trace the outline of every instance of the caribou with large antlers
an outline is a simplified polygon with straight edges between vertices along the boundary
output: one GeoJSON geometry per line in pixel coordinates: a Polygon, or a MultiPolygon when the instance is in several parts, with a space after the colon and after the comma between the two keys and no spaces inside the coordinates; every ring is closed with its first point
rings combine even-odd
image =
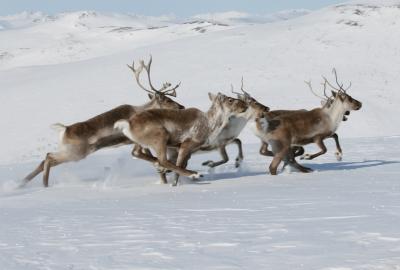
{"type": "Polygon", "coordinates": [[[156,89],[152,84],[150,75],[152,59],[151,56],[149,61],[146,65],[144,61],[140,61],[139,67],[135,68],[134,62],[129,68],[133,71],[136,81],[140,88],[149,93],[150,101],[141,106],[122,105],[85,121],[66,126],[62,124],[56,124],[52,126],[60,131],[60,146],[58,152],[47,153],[45,158],[34,171],[24,178],[24,184],[31,180],[44,170],[43,179],[43,186],[48,186],[50,168],[66,162],[82,160],[90,154],[100,149],[107,147],[115,147],[121,145],[131,144],[133,142],[128,139],[119,131],[114,129],[114,124],[119,120],[124,119],[128,119],[135,113],[157,108],[170,109],[182,109],[185,107],[168,97],[169,96],[176,97],[176,90],[180,84],[172,87],[170,83],[164,83],[160,89],[156,89]],[[140,75],[143,70],[146,71],[150,88],[148,90],[140,81],[140,75]]]}
{"type": "Polygon", "coordinates": [[[119,121],[115,124],[115,128],[121,130],[129,138],[138,145],[134,154],[139,158],[152,162],[156,165],[176,173],[175,180],[173,185],[177,185],[180,174],[181,175],[193,178],[198,178],[201,176],[197,172],[186,169],[187,162],[191,154],[201,149],[201,147],[215,141],[221,131],[226,125],[230,117],[247,111],[247,106],[243,101],[226,96],[220,93],[217,95],[209,94],[212,104],[210,108],[207,112],[203,112],[195,108],[184,109],[179,111],[175,110],[157,109],[149,110],[134,114],[129,120],[123,120],[119,121]],[[170,162],[167,158],[167,150],[172,147],[177,148],[178,154],[176,164],[170,162]],[[140,147],[150,148],[156,153],[156,157],[144,154],[140,147]]]}
{"type": "MultiPolygon", "coordinates": [[[[248,92],[243,89],[243,82],[241,89],[242,93],[231,91],[236,94],[238,98],[246,102],[251,108],[251,110],[248,110],[248,114],[253,114],[257,117],[264,117],[264,115],[268,115],[269,120],[279,116],[298,113],[308,111],[304,109],[298,110],[273,110],[266,113],[263,108],[265,106],[252,97],[248,92]]],[[[304,154],[304,148],[300,146],[292,146],[292,152],[293,157],[302,156],[301,159],[312,159],[311,155],[307,154],[304,154]]],[[[342,158],[342,150],[339,141],[338,135],[335,133],[327,138],[334,138],[336,146],[336,150],[335,155],[339,162],[342,158]]],[[[324,90],[323,90],[325,98],[317,94],[313,89],[311,83],[306,81],[306,83],[309,87],[312,93],[316,96],[321,99],[321,104],[324,105],[328,102],[330,98],[326,95],[326,87],[327,83],[324,83],[324,90]]],[[[273,154],[268,148],[268,143],[261,141],[261,146],[259,152],[261,155],[268,156],[273,156],[273,154]]],[[[349,115],[349,111],[346,111],[343,117],[343,121],[347,121],[346,115],[349,115]]],[[[254,132],[257,132],[254,127],[252,124],[254,132]]]]}
{"type": "MultiPolygon", "coordinates": [[[[327,101],[322,108],[318,108],[308,111],[302,111],[272,118],[268,116],[268,112],[264,117],[256,118],[256,124],[257,136],[272,147],[272,152],[274,156],[269,168],[271,174],[276,175],[278,166],[283,159],[294,159],[291,149],[294,146],[302,146],[311,143],[315,143],[321,148],[320,152],[310,155],[310,159],[326,153],[326,147],[322,140],[334,134],[347,111],[359,110],[363,104],[346,93],[347,89],[343,89],[343,84],[339,84],[337,77],[336,70],[333,70],[338,88],[332,86],[324,76],[324,86],[329,85],[332,89],[332,96],[328,97],[327,101]]],[[[310,172],[310,168],[299,166],[298,169],[303,172],[310,172]]]]}

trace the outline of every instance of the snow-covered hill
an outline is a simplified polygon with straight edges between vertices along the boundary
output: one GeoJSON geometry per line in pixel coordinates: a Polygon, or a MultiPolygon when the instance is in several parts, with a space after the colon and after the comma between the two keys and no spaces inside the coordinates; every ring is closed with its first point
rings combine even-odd
{"type": "Polygon", "coordinates": [[[0,34],[0,38],[5,41],[0,46],[0,67],[4,69],[21,66],[56,64],[87,59],[116,53],[136,48],[199,34],[206,31],[214,31],[229,27],[203,21],[195,21],[191,24],[178,24],[173,18],[163,17],[156,18],[130,15],[113,14],[107,15],[94,12],[75,12],[61,14],[54,16],[43,15],[39,13],[24,13],[13,16],[3,17],[3,25],[5,29],[0,34]]]}
{"type": "Polygon", "coordinates": [[[134,49],[140,47],[166,42],[209,32],[225,30],[242,25],[258,23],[264,23],[288,19],[306,14],[307,10],[291,10],[264,16],[253,16],[249,14],[236,12],[229,12],[197,15],[192,18],[178,20],[173,17],[149,17],[134,15],[112,14],[106,14],[90,11],[63,13],[52,16],[37,12],[24,12],[16,15],[0,17],[0,39],[4,41],[0,43],[0,69],[34,65],[56,64],[88,59],[134,49]]]}
{"type": "Polygon", "coordinates": [[[400,56],[400,1],[351,1],[312,12],[298,11],[274,17],[231,12],[220,14],[202,14],[183,21],[169,17],[155,18],[130,15],[77,12],[50,16],[40,13],[29,13],[0,17],[0,119],[1,131],[0,150],[0,268],[9,270],[32,269],[246,269],[397,270],[400,264],[399,250],[400,165],[400,127],[398,119],[400,56]],[[305,175],[287,171],[274,178],[264,172],[270,159],[258,156],[258,140],[246,129],[240,136],[244,144],[245,158],[243,169],[234,169],[231,162],[212,172],[200,167],[200,161],[218,157],[217,153],[195,156],[188,167],[204,172],[205,179],[195,184],[187,180],[177,189],[156,184],[158,178],[151,166],[140,160],[131,160],[128,147],[100,152],[79,163],[63,165],[51,171],[51,189],[43,190],[39,177],[23,189],[15,189],[16,183],[37,165],[46,152],[56,149],[58,137],[48,126],[56,121],[68,124],[84,120],[121,104],[143,104],[148,96],[137,87],[126,64],[147,57],[153,55],[153,82],[182,82],[177,99],[180,103],[205,109],[209,106],[207,91],[229,93],[231,82],[238,87],[244,75],[245,88],[259,100],[273,109],[310,108],[318,106],[320,102],[308,89],[303,80],[312,80],[315,89],[320,89],[321,74],[332,80],[331,68],[336,67],[340,80],[353,85],[349,93],[364,104],[362,109],[351,114],[338,131],[343,143],[344,162],[337,162],[333,155],[333,142],[328,142],[329,154],[309,163],[317,172],[305,175]]]}

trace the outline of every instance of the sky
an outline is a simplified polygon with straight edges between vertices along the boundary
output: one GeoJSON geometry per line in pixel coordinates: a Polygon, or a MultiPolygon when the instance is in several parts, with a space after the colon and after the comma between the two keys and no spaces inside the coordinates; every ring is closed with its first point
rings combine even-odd
{"type": "Polygon", "coordinates": [[[8,15],[18,13],[24,11],[41,11],[48,14],[54,14],[62,12],[85,10],[90,10],[106,12],[131,13],[151,16],[168,15],[174,15],[178,17],[188,17],[196,14],[212,12],[219,12],[235,10],[255,14],[267,14],[282,10],[303,8],[311,10],[334,4],[345,2],[347,0],[0,0],[0,15],[8,15]]]}

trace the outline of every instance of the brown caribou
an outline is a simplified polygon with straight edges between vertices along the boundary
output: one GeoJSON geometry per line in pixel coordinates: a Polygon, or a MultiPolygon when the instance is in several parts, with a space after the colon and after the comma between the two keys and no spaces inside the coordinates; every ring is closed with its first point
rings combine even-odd
{"type": "Polygon", "coordinates": [[[138,86],[148,93],[150,101],[141,106],[122,105],[82,122],[78,122],[67,126],[62,124],[56,124],[52,126],[60,132],[60,137],[59,150],[56,152],[47,153],[45,159],[40,163],[36,169],[24,178],[23,185],[30,181],[36,176],[43,171],[43,186],[48,187],[50,168],[66,162],[81,160],[100,149],[108,147],[114,147],[129,144],[133,142],[128,139],[119,131],[114,129],[114,124],[119,120],[124,119],[128,119],[135,113],[157,108],[170,109],[183,109],[183,106],[170,98],[169,96],[176,97],[176,90],[181,84],[171,87],[170,83],[164,83],[160,89],[156,89],[152,84],[150,75],[152,60],[150,55],[150,59],[146,65],[141,59],[139,67],[135,69],[133,61],[132,66],[127,65],[133,72],[138,86]],[[148,82],[150,89],[145,88],[140,81],[140,74],[144,69],[147,74],[148,82]]]}
{"type": "MultiPolygon", "coordinates": [[[[243,83],[241,89],[242,93],[232,92],[236,94],[238,98],[244,101],[251,106],[256,113],[256,115],[260,113],[262,118],[266,114],[263,109],[264,105],[259,102],[251,96],[248,92],[243,89],[243,83]]],[[[270,119],[272,119],[279,116],[308,111],[304,109],[299,110],[276,110],[268,111],[267,114],[270,119]]],[[[292,146],[293,156],[296,157],[301,156],[301,159],[313,159],[312,155],[306,154],[304,156],[304,148],[301,146],[292,146]]],[[[330,136],[326,138],[333,138],[335,142],[336,146],[336,150],[335,155],[337,160],[340,161],[342,160],[342,151],[337,133],[335,133],[330,136]]],[[[315,93],[311,86],[311,82],[305,82],[309,87],[312,93],[319,98],[322,99],[321,104],[324,106],[326,103],[331,102],[331,98],[326,95],[326,81],[324,84],[324,93],[325,97],[322,97],[315,93]]],[[[268,148],[268,143],[261,141],[261,146],[259,152],[261,155],[268,156],[273,156],[273,154],[268,148]]],[[[343,117],[343,121],[347,121],[347,117],[350,113],[348,110],[343,117]]],[[[335,72],[335,76],[337,76],[336,71],[335,72]]],[[[249,112],[253,110],[248,110],[249,112]]]]}
{"type": "Polygon", "coordinates": [[[192,153],[200,150],[202,146],[206,145],[216,140],[221,131],[229,121],[230,117],[247,111],[247,105],[243,101],[226,96],[220,93],[216,95],[209,93],[209,97],[212,102],[211,106],[207,112],[203,112],[195,108],[180,110],[153,109],[134,114],[129,120],[123,120],[119,121],[115,124],[115,128],[120,130],[137,145],[134,154],[137,157],[151,162],[156,165],[175,172],[175,179],[173,185],[177,185],[180,174],[195,179],[202,177],[199,173],[186,169],[187,163],[192,153]],[[167,159],[167,152],[168,148],[176,148],[177,154],[176,165],[167,159]],[[155,152],[156,157],[151,156],[143,153],[142,148],[150,148],[155,152]]]}
{"type": "MultiPolygon", "coordinates": [[[[329,85],[332,89],[332,95],[322,108],[318,108],[308,111],[300,111],[293,113],[281,115],[273,118],[266,114],[262,117],[256,118],[256,134],[262,141],[271,145],[272,153],[274,156],[269,168],[271,174],[276,175],[278,166],[283,159],[294,159],[292,148],[294,146],[301,146],[312,143],[316,143],[322,150],[315,154],[309,155],[309,160],[326,153],[327,150],[323,140],[328,137],[332,136],[336,131],[347,111],[359,110],[363,104],[350,96],[343,87],[343,84],[338,84],[336,70],[333,70],[339,88],[333,87],[325,77],[324,80],[324,86],[329,85]]],[[[308,172],[312,170],[300,165],[296,167],[303,172],[308,172]]]]}

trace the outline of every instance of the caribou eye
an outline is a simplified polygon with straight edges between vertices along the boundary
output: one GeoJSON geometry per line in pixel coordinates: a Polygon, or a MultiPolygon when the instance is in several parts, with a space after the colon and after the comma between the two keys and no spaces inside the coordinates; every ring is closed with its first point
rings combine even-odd
{"type": "Polygon", "coordinates": [[[228,100],[229,103],[232,103],[233,101],[232,97],[231,99],[230,97],[228,100]]]}

